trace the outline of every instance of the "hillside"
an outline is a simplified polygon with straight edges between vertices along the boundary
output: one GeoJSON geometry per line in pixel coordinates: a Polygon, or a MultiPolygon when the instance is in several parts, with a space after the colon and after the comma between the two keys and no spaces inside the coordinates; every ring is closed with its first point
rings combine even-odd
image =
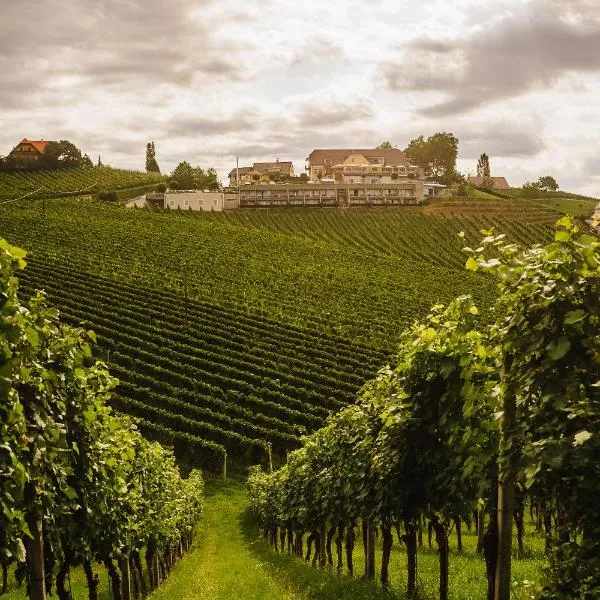
{"type": "Polygon", "coordinates": [[[38,198],[45,197],[55,197],[79,192],[88,194],[105,190],[121,190],[151,185],[165,180],[165,177],[159,174],[113,168],[105,166],[101,167],[64,169],[51,171],[38,171],[0,172],[0,201],[18,198],[25,196],[38,198]]]}
{"type": "Polygon", "coordinates": [[[43,288],[68,322],[81,323],[98,333],[99,352],[122,382],[112,403],[117,409],[139,417],[145,433],[171,444],[191,462],[219,470],[225,451],[233,463],[268,459],[267,441],[276,454],[297,446],[302,435],[320,426],[329,413],[352,401],[362,384],[375,374],[394,350],[396,337],[409,322],[425,314],[433,304],[448,302],[457,295],[471,293],[484,310],[495,293],[494,283],[483,276],[464,271],[463,244],[476,244],[481,229],[495,228],[522,245],[547,240],[558,212],[507,200],[488,202],[487,210],[450,201],[429,207],[387,210],[206,213],[167,213],[133,210],[102,203],[66,199],[49,201],[44,214],[36,202],[13,202],[0,215],[0,236],[29,250],[29,264],[21,282],[27,293],[43,288]]]}

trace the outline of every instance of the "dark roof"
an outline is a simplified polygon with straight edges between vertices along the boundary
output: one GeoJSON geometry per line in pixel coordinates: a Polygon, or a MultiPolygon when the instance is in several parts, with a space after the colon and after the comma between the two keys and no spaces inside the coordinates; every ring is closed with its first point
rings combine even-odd
{"type": "Polygon", "coordinates": [[[510,187],[505,177],[493,177],[485,178],[477,176],[472,176],[468,177],[468,183],[469,183],[475,186],[482,186],[485,179],[489,179],[492,183],[491,187],[498,189],[509,189],[510,187]]]}
{"type": "Polygon", "coordinates": [[[275,162],[255,162],[253,166],[254,170],[258,172],[263,172],[275,169],[275,168],[280,167],[280,170],[285,170],[290,171],[292,168],[292,161],[277,161],[275,162]]]}
{"type": "MultiPolygon", "coordinates": [[[[242,175],[252,171],[254,167],[239,167],[239,172],[240,175],[242,175]]],[[[238,169],[234,168],[230,172],[228,176],[229,178],[236,177],[236,172],[238,169]]]]}
{"type": "Polygon", "coordinates": [[[339,159],[339,162],[343,162],[346,158],[352,154],[362,154],[366,159],[373,158],[383,158],[385,164],[394,166],[403,165],[408,165],[409,161],[402,150],[395,148],[390,149],[316,149],[311,152],[307,159],[313,165],[324,165],[325,159],[339,159]]]}

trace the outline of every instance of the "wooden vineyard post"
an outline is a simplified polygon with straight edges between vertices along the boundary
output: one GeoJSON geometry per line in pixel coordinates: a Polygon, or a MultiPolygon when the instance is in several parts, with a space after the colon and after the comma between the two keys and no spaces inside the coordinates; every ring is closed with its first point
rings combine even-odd
{"type": "Polygon", "coordinates": [[[267,449],[268,467],[269,473],[273,473],[272,453],[272,446],[271,442],[267,442],[267,449]]]}
{"type": "Polygon", "coordinates": [[[186,260],[183,264],[182,272],[183,276],[184,299],[185,305],[185,315],[187,319],[188,313],[188,303],[187,280],[187,262],[186,260]]]}
{"type": "MultiPolygon", "coordinates": [[[[515,494],[515,480],[513,459],[507,456],[510,446],[510,437],[514,427],[516,408],[516,400],[512,389],[507,388],[503,396],[503,416],[501,426],[500,457],[502,460],[499,472],[498,499],[498,549],[495,582],[495,600],[510,600],[511,576],[512,528],[515,494]]],[[[512,356],[509,355],[505,357],[502,369],[501,379],[505,381],[512,365],[512,356]]]]}
{"type": "Polygon", "coordinates": [[[33,538],[29,544],[28,559],[29,566],[30,600],[46,600],[44,561],[43,535],[42,531],[43,525],[41,518],[36,520],[32,529],[33,538]]]}
{"type": "Polygon", "coordinates": [[[225,451],[224,453],[223,464],[223,468],[222,470],[223,474],[223,478],[225,482],[227,479],[227,451],[225,451]]]}
{"type": "Polygon", "coordinates": [[[120,565],[122,576],[122,589],[121,591],[123,600],[130,600],[131,596],[131,577],[130,570],[129,561],[127,557],[123,557],[120,561],[120,565]]]}

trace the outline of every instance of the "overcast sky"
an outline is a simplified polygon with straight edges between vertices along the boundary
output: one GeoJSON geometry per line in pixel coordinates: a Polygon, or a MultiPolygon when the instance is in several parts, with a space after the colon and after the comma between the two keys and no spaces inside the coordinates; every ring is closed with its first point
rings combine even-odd
{"type": "Polygon", "coordinates": [[[145,143],[154,139],[160,168],[170,172],[181,159],[204,167],[215,166],[223,179],[240,155],[240,166],[266,160],[293,160],[297,174],[305,168],[305,158],[314,147],[372,147],[387,139],[402,149],[416,136],[451,130],[459,139],[459,171],[474,174],[479,153],[488,152],[493,175],[504,175],[512,186],[552,173],[563,189],[600,196],[600,0],[440,0],[299,0],[167,0],[0,0],[0,154],[7,154],[21,138],[69,139],[94,158],[116,167],[144,169],[145,143]]]}

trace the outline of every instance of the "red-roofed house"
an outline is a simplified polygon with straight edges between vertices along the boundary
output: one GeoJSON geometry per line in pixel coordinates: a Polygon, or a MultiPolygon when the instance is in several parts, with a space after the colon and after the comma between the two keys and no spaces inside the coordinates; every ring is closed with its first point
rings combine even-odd
{"type": "Polygon", "coordinates": [[[36,161],[44,154],[48,141],[42,140],[30,140],[25,138],[9,153],[9,157],[16,159],[18,162],[25,161],[36,161]]]}

